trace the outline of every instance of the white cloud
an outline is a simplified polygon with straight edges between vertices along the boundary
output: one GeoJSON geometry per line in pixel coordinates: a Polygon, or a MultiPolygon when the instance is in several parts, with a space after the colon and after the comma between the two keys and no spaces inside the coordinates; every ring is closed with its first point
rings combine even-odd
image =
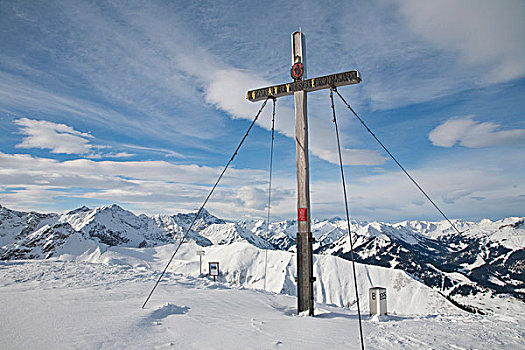
{"type": "Polygon", "coordinates": [[[466,117],[452,118],[444,122],[429,133],[429,139],[434,146],[449,147],[454,146],[457,142],[464,147],[473,148],[477,148],[500,145],[511,144],[525,140],[525,129],[497,130],[502,128],[502,125],[492,122],[478,122],[474,120],[472,116],[464,116],[466,117]]]}
{"type": "MultiPolygon", "coordinates": [[[[205,96],[207,102],[227,112],[234,118],[252,119],[262,103],[254,104],[238,97],[244,96],[248,90],[272,85],[271,83],[250,72],[233,69],[222,69],[209,74],[200,75],[199,78],[204,80],[206,85],[205,96]]],[[[333,164],[339,164],[336,148],[335,137],[332,125],[328,117],[330,110],[326,109],[325,113],[320,112],[319,108],[313,107],[314,113],[309,113],[309,131],[316,134],[309,139],[310,152],[314,155],[333,164]]],[[[363,149],[355,149],[343,148],[343,161],[345,165],[379,165],[385,163],[385,158],[375,151],[363,149]]],[[[280,106],[284,101],[277,102],[276,115],[276,130],[283,135],[295,139],[295,115],[293,110],[286,105],[280,106]]],[[[271,99],[256,124],[268,130],[271,130],[271,99]]],[[[199,71],[194,66],[190,71],[199,71]]],[[[192,60],[192,64],[199,65],[196,61],[192,60]]],[[[344,143],[344,136],[341,143],[344,143]]]]}
{"type": "MultiPolygon", "coordinates": [[[[358,7],[350,0],[333,6],[340,8],[338,15],[328,19],[336,28],[329,32],[330,41],[317,34],[314,40],[326,41],[322,46],[324,52],[331,52],[337,46],[337,54],[331,55],[329,61],[323,56],[315,61],[317,66],[335,62],[341,70],[349,66],[360,70],[363,81],[356,89],[348,89],[356,101],[377,110],[390,109],[434,100],[464,91],[511,80],[525,76],[525,47],[522,43],[525,32],[525,3],[521,0],[499,1],[473,0],[457,1],[451,0],[435,1],[402,0],[396,1],[373,0],[361,2],[358,7]]],[[[310,62],[316,59],[311,56],[310,62]]]]}
{"type": "Polygon", "coordinates": [[[518,0],[495,1],[487,0],[465,0],[461,1],[449,0],[432,1],[404,0],[399,2],[401,10],[410,26],[416,33],[444,50],[456,50],[467,64],[483,64],[488,66],[487,73],[478,77],[481,81],[499,82],[522,77],[525,73],[525,46],[522,41],[525,34],[525,2],[518,0]]]}
{"type": "MultiPolygon", "coordinates": [[[[431,165],[418,169],[409,169],[410,173],[439,207],[451,218],[478,218],[487,217],[492,219],[516,215],[523,215],[522,209],[525,205],[525,197],[519,196],[525,193],[523,182],[523,167],[512,172],[504,171],[505,167],[489,161],[487,165],[476,158],[468,161],[439,161],[440,166],[431,165]]],[[[444,219],[401,171],[390,171],[382,174],[349,179],[348,191],[351,215],[357,219],[386,221],[412,219],[425,219],[440,220],[444,219]]],[[[312,212],[314,216],[319,217],[344,214],[344,205],[341,184],[330,182],[320,182],[312,184],[312,212]]],[[[510,161],[521,162],[511,156],[502,158],[503,165],[510,161]]]]}
{"type": "MultiPolygon", "coordinates": [[[[38,210],[48,203],[58,203],[66,198],[82,205],[90,202],[119,203],[138,212],[155,213],[167,213],[199,207],[222,169],[192,165],[176,165],[161,161],[97,161],[86,159],[62,161],[25,155],[12,155],[0,153],[0,182],[2,186],[0,194],[0,204],[16,208],[38,210]]],[[[413,176],[449,217],[468,218],[488,217],[493,218],[523,214],[522,209],[525,205],[525,188],[523,181],[525,159],[519,153],[503,155],[497,162],[492,161],[484,154],[464,160],[442,160],[419,169],[408,169],[413,176]],[[505,166],[513,163],[513,172],[505,171],[505,166]]],[[[411,218],[440,219],[439,215],[401,171],[388,171],[381,174],[360,177],[350,176],[347,183],[351,214],[356,218],[370,220],[402,220],[411,218]]],[[[267,201],[267,171],[231,168],[206,206],[221,217],[234,219],[242,216],[264,217],[267,201]]],[[[343,197],[339,178],[332,180],[311,180],[312,216],[320,218],[344,214],[343,197]]],[[[275,176],[273,180],[272,199],[272,217],[296,217],[296,185],[294,177],[275,176]]]]}
{"type": "MultiPolygon", "coordinates": [[[[4,187],[4,193],[0,193],[0,203],[7,205],[13,204],[18,206],[22,203],[33,205],[36,210],[44,203],[60,201],[60,197],[76,198],[83,202],[88,199],[111,202],[128,203],[143,210],[162,207],[167,208],[190,209],[200,205],[223,168],[218,168],[194,165],[176,165],[163,161],[98,161],[91,159],[80,159],[64,161],[18,154],[12,155],[0,153],[0,182],[4,187]]],[[[240,206],[239,199],[250,206],[257,204],[257,196],[253,196],[251,191],[247,191],[244,196],[238,196],[243,193],[237,191],[237,187],[253,188],[257,193],[266,191],[267,171],[229,168],[214,196],[214,201],[218,198],[229,206],[223,214],[226,218],[241,210],[258,213],[259,209],[240,206]]]]}
{"type": "MultiPolygon", "coordinates": [[[[30,12],[39,27],[5,21],[28,44],[0,54],[0,110],[19,115],[20,111],[36,111],[74,121],[80,120],[95,133],[98,128],[124,136],[129,135],[184,143],[185,147],[206,148],[202,140],[227,137],[222,113],[216,113],[215,107],[235,118],[252,119],[260,104],[244,100],[246,90],[282,82],[289,74],[289,33],[274,35],[283,29],[275,24],[295,9],[294,5],[284,6],[289,12],[253,21],[232,21],[233,17],[243,17],[242,10],[233,11],[225,4],[225,13],[198,13],[207,23],[196,21],[177,4],[114,2],[111,13],[94,2],[70,1],[40,8],[17,5],[30,12]],[[32,52],[58,58],[56,62],[41,61],[39,66],[24,58],[32,52]],[[37,40],[21,30],[26,27],[34,30],[37,40]],[[9,52],[21,52],[9,58],[9,52]]],[[[361,69],[364,83],[345,89],[355,104],[387,109],[433,99],[477,86],[481,77],[494,81],[493,73],[499,70],[501,79],[513,79],[523,68],[522,24],[521,2],[511,16],[501,16],[511,2],[495,3],[489,11],[486,2],[480,2],[481,10],[469,2],[424,2],[405,1],[401,6],[406,16],[398,18],[395,5],[382,1],[362,2],[358,8],[348,1],[328,7],[313,2],[301,10],[314,19],[306,33],[311,47],[309,72],[322,74],[354,68],[361,69]],[[328,17],[333,26],[324,25],[328,17]]],[[[83,159],[67,162],[24,156],[1,156],[0,183],[26,189],[0,195],[11,203],[43,203],[56,196],[68,196],[71,187],[83,187],[82,198],[127,202],[146,209],[189,208],[199,205],[209,188],[199,184],[213,182],[221,169],[193,165],[175,166],[166,162],[103,162],[83,159]]],[[[361,178],[353,191],[353,203],[361,215],[408,216],[422,214],[420,197],[406,194],[401,179],[387,172],[374,178],[361,178]]],[[[418,172],[423,180],[436,174],[458,184],[451,192],[442,193],[436,188],[436,198],[461,204],[468,200],[487,203],[496,198],[509,202],[513,190],[504,184],[514,179],[491,169],[454,178],[449,173],[455,168],[418,172]],[[488,180],[487,190],[472,189],[468,178],[488,180]],[[490,184],[500,193],[489,192],[490,184]],[[490,182],[491,177],[502,180],[497,183],[490,182]]],[[[260,214],[266,177],[257,171],[231,169],[221,189],[209,204],[231,218],[245,209],[237,204],[244,197],[247,211],[260,214]],[[235,186],[246,187],[243,195],[235,186]]],[[[459,141],[465,147],[499,144],[522,138],[522,130],[501,130],[498,124],[464,120],[436,137],[436,143],[450,147],[459,141]]],[[[319,92],[309,95],[310,140],[311,154],[332,163],[338,163],[329,107],[317,102],[328,97],[319,92]]],[[[74,129],[60,132],[51,128],[46,137],[39,139],[36,133],[26,146],[37,145],[46,149],[72,151],[72,142],[79,152],[91,147],[85,156],[100,156],[90,136],[74,129]],[[53,132],[62,138],[58,145],[52,138],[53,132]]],[[[382,164],[384,160],[380,153],[358,147],[350,124],[341,126],[345,165],[382,164]]],[[[313,181],[314,212],[332,215],[340,203],[340,183],[323,184],[313,181]]],[[[277,128],[281,134],[294,139],[294,111],[289,98],[277,102],[277,128]]],[[[281,179],[283,193],[290,191],[290,195],[274,207],[277,214],[295,216],[295,181],[281,179]]],[[[257,125],[270,129],[269,105],[257,125]]],[[[165,152],[169,156],[184,158],[180,153],[137,146],[137,150],[165,152]]],[[[282,4],[269,4],[264,7],[270,13],[282,4]]],[[[129,153],[119,152],[111,157],[127,157],[129,153]]]]}
{"type": "MultiPolygon", "coordinates": [[[[342,157],[344,165],[366,165],[370,166],[383,164],[387,159],[375,151],[368,150],[362,149],[342,149],[342,157]]],[[[339,160],[338,153],[334,146],[332,150],[319,150],[314,153],[322,159],[326,160],[333,164],[339,164],[339,160]]]]}
{"type": "MultiPolygon", "coordinates": [[[[44,120],[37,120],[26,118],[14,119],[14,123],[19,126],[19,133],[25,135],[20,143],[14,146],[17,148],[32,149],[32,148],[43,149],[47,149],[54,154],[70,154],[81,155],[92,159],[111,158],[128,158],[135,155],[127,152],[101,152],[101,150],[110,149],[110,146],[99,145],[93,144],[94,137],[89,133],[81,132],[68,125],[60,123],[56,123],[44,120]]],[[[134,147],[129,148],[146,149],[138,146],[134,147]]],[[[168,153],[167,149],[162,152],[168,153]]],[[[173,151],[173,155],[178,154],[173,151]]]]}
{"type": "MultiPolygon", "coordinates": [[[[205,81],[206,102],[211,104],[229,113],[234,117],[239,118],[243,117],[251,118],[261,105],[248,102],[244,97],[248,90],[260,87],[271,85],[270,83],[259,76],[251,72],[234,69],[218,69],[212,71],[210,75],[209,73],[203,74],[199,73],[199,78],[205,81]]],[[[198,61],[194,63],[199,65],[203,63],[198,61]]],[[[197,70],[191,69],[192,73],[197,70]]]]}
{"type": "Polygon", "coordinates": [[[127,148],[135,149],[154,153],[160,153],[165,155],[165,157],[183,158],[187,158],[182,154],[180,153],[175,151],[162,148],[146,147],[137,145],[127,144],[123,144],[120,146],[127,148]]]}
{"type": "Polygon", "coordinates": [[[248,186],[241,186],[237,191],[235,198],[239,199],[242,206],[254,209],[263,210],[267,207],[268,195],[268,191],[261,188],[259,188],[248,186]]]}
{"type": "Polygon", "coordinates": [[[99,126],[104,126],[109,128],[114,127],[114,124],[118,124],[120,128],[125,127],[129,120],[123,115],[111,109],[103,107],[92,101],[79,97],[75,97],[49,89],[31,80],[24,78],[24,76],[37,76],[48,75],[49,72],[39,71],[12,58],[4,56],[0,54],[0,59],[6,68],[11,68],[21,73],[19,74],[12,74],[2,71],[0,73],[0,110],[8,113],[19,114],[19,110],[29,111],[33,114],[47,114],[54,115],[61,113],[71,116],[71,119],[78,118],[84,121],[88,120],[95,123],[99,126]]]}
{"type": "MultiPolygon", "coordinates": [[[[190,136],[192,146],[204,148],[201,139],[211,139],[227,135],[219,113],[214,113],[210,105],[227,113],[233,118],[253,119],[260,103],[250,103],[244,98],[247,90],[274,84],[256,72],[240,69],[212,53],[210,49],[200,44],[199,33],[192,32],[184,23],[186,19],[177,17],[162,4],[140,5],[140,17],[134,8],[117,4],[112,15],[108,16],[99,6],[81,1],[60,5],[61,12],[52,14],[65,22],[65,28],[55,28],[56,22],[42,20],[39,26],[58,36],[67,28],[68,42],[74,42],[76,47],[44,47],[38,42],[32,42],[33,50],[56,51],[57,56],[63,50],[69,50],[62,67],[69,70],[71,75],[80,75],[90,89],[87,96],[102,96],[114,107],[98,106],[88,98],[84,101],[61,91],[47,90],[40,85],[16,75],[3,74],[12,80],[0,88],[10,96],[3,101],[10,111],[44,103],[50,113],[61,111],[72,113],[77,118],[82,114],[82,120],[91,123],[92,127],[102,127],[131,135],[148,130],[147,136],[181,143],[190,136]],[[148,117],[145,121],[138,115],[124,115],[115,111],[123,111],[120,107],[148,117]],[[100,116],[104,116],[106,120],[99,122],[100,116]],[[26,96],[38,96],[31,100],[26,96]],[[113,21],[116,16],[122,21],[113,21]]],[[[311,124],[320,137],[310,143],[312,154],[333,163],[332,145],[327,146],[318,140],[324,138],[333,139],[330,123],[314,123],[318,118],[315,113],[310,113],[311,124]]],[[[290,138],[295,138],[294,113],[288,104],[279,101],[277,131],[290,138]]],[[[383,158],[369,150],[348,150],[345,163],[355,165],[377,165],[383,163],[383,158]],[[373,156],[363,158],[363,152],[373,156]]],[[[16,60],[6,57],[10,70],[22,72],[24,76],[45,76],[46,80],[57,79],[49,73],[37,70],[16,60]]],[[[271,118],[269,105],[257,123],[261,128],[270,129],[271,118]]],[[[69,86],[74,82],[65,81],[63,86],[69,86]]]]}
{"type": "Polygon", "coordinates": [[[109,153],[102,154],[98,153],[94,154],[93,153],[88,155],[89,158],[92,159],[113,158],[127,158],[135,156],[135,154],[133,154],[126,152],[121,152],[113,153],[115,152],[111,152],[109,153]]]}
{"type": "Polygon", "coordinates": [[[89,142],[93,137],[88,133],[83,133],[73,129],[73,128],[64,124],[59,124],[42,120],[35,120],[26,118],[22,118],[14,121],[20,128],[20,133],[25,135],[22,142],[15,147],[20,148],[28,148],[50,149],[51,153],[78,154],[82,155],[92,152],[94,147],[89,142]]]}

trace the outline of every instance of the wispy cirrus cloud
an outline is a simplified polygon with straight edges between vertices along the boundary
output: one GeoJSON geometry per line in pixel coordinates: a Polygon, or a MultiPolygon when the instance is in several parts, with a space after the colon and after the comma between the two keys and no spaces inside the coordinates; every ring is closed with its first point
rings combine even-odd
{"type": "Polygon", "coordinates": [[[438,126],[430,132],[428,137],[433,145],[443,147],[452,147],[458,143],[462,146],[470,148],[477,148],[518,143],[525,141],[525,129],[519,129],[501,130],[503,125],[493,122],[481,122],[475,121],[473,116],[451,118],[438,126]]]}
{"type": "Polygon", "coordinates": [[[523,77],[525,73],[525,46],[522,39],[525,34],[525,2],[518,0],[509,0],[501,2],[496,2],[488,0],[468,0],[464,1],[444,0],[432,2],[424,2],[416,0],[404,0],[399,2],[401,12],[412,30],[418,35],[444,50],[452,50],[458,53],[465,63],[471,65],[484,65],[488,71],[477,78],[483,82],[500,82],[523,77]]]}
{"type": "MultiPolygon", "coordinates": [[[[246,90],[287,81],[290,62],[290,33],[302,24],[307,40],[309,77],[358,68],[364,83],[340,91],[375,126],[391,130],[397,143],[404,144],[408,133],[427,136],[429,128],[422,129],[408,109],[395,111],[397,107],[423,103],[469,90],[476,96],[475,88],[523,77],[523,4],[509,0],[503,3],[445,1],[424,5],[417,1],[336,1],[328,4],[305,0],[304,6],[274,1],[233,7],[229,2],[182,2],[126,0],[99,2],[81,0],[34,2],[3,0],[0,17],[0,95],[0,113],[14,121],[30,115],[34,125],[2,124],[0,128],[10,134],[0,144],[4,152],[16,144],[28,154],[34,149],[50,150],[50,157],[59,154],[79,155],[78,159],[66,162],[26,155],[5,155],[1,157],[0,183],[8,187],[0,196],[3,203],[33,203],[32,210],[54,198],[78,196],[80,200],[120,201],[153,213],[199,205],[218,169],[189,164],[188,159],[199,159],[204,164],[218,165],[247,125],[233,119],[251,120],[260,105],[244,100],[246,90]],[[399,119],[410,124],[410,130],[397,133],[393,127],[399,119]],[[137,152],[136,161],[100,161],[107,158],[126,158],[137,152]],[[12,138],[14,126],[27,130],[19,140],[12,138]],[[155,162],[150,159],[168,160],[187,164],[183,165],[155,162]],[[37,122],[49,122],[47,129],[37,122]]],[[[490,203],[503,202],[508,214],[522,203],[516,200],[525,193],[516,181],[524,173],[509,160],[505,166],[469,172],[462,167],[474,168],[486,159],[454,163],[456,168],[414,168],[415,174],[431,181],[429,188],[435,191],[437,199],[454,206],[468,215],[490,212],[490,203]],[[446,180],[458,186],[446,188],[446,180]]],[[[352,174],[353,203],[360,217],[406,217],[430,213],[421,207],[420,197],[407,194],[402,180],[391,173],[387,163],[377,176],[361,176],[371,168],[355,169],[359,175],[352,174]]],[[[477,152],[475,148],[520,141],[522,129],[508,129],[505,123],[483,123],[471,118],[455,125],[444,125],[432,135],[436,144],[447,148],[459,143],[467,148],[451,148],[449,154],[477,152]]],[[[210,205],[228,217],[244,214],[260,215],[265,205],[266,176],[253,169],[239,169],[239,178],[221,188],[210,205]]],[[[308,95],[311,154],[332,164],[338,161],[327,90],[308,95]]],[[[340,127],[345,165],[381,165],[386,161],[381,153],[367,148],[352,121],[341,118],[340,127]]],[[[316,216],[329,216],[336,212],[340,194],[340,183],[322,183],[312,179],[312,195],[316,216]]],[[[277,130],[292,148],[295,134],[292,98],[282,98],[277,102],[277,130]]],[[[275,206],[275,213],[295,217],[295,178],[288,179],[276,177],[276,193],[286,193],[275,206]]],[[[428,140],[423,136],[423,145],[405,153],[412,166],[427,159],[428,140]]],[[[270,130],[270,108],[266,108],[257,125],[270,130]]],[[[455,108],[455,115],[474,113],[466,108],[455,108]]],[[[258,141],[262,145],[261,130],[253,129],[258,141]]],[[[240,156],[236,165],[245,167],[240,156]]],[[[321,168],[333,168],[321,161],[321,168]]]]}
{"type": "MultiPolygon", "coordinates": [[[[57,72],[56,77],[66,79],[57,85],[66,87],[77,82],[69,82],[70,76],[80,77],[88,91],[86,95],[89,101],[70,96],[67,91],[46,91],[26,79],[16,79],[15,75],[8,76],[15,81],[8,85],[18,86],[16,92],[5,85],[6,93],[11,95],[5,105],[12,111],[23,106],[39,105],[40,100],[48,104],[50,110],[83,111],[82,120],[96,122],[119,133],[134,136],[138,133],[175,143],[187,145],[182,139],[192,138],[191,145],[202,148],[202,140],[213,140],[228,133],[217,113],[213,113],[215,108],[225,112],[232,118],[252,119],[260,105],[247,102],[244,97],[247,90],[272,84],[261,72],[239,68],[226,62],[200,43],[198,33],[193,33],[184,26],[185,19],[174,20],[174,16],[182,16],[169,11],[169,4],[153,3],[141,7],[139,17],[135,8],[116,2],[110,17],[99,5],[81,1],[73,1],[62,5],[54,15],[64,23],[59,29],[54,22],[42,20],[37,29],[49,35],[47,47],[37,41],[32,44],[32,51],[50,51],[59,57],[66,57],[59,67],[47,67],[57,72]],[[77,46],[72,50],[66,42],[64,47],[53,46],[53,42],[61,42],[65,29],[77,46]],[[28,99],[37,93],[41,94],[37,100],[28,99]],[[127,114],[115,111],[130,110],[127,114]],[[94,99],[104,104],[93,103],[94,99]]],[[[311,153],[333,164],[333,146],[321,140],[334,138],[330,123],[322,122],[325,113],[315,113],[314,109],[310,116],[312,127],[319,136],[311,141],[311,153]]],[[[385,161],[378,152],[353,148],[346,144],[344,162],[350,165],[379,165],[385,161]]],[[[278,107],[277,131],[293,139],[295,135],[293,109],[285,104],[278,107]]],[[[19,63],[8,61],[12,70],[22,72],[21,76],[37,76],[51,78],[47,72],[19,63]]],[[[13,4],[22,15],[27,26],[32,26],[37,15],[35,9],[19,8],[13,4]]],[[[270,108],[267,108],[257,125],[270,130],[270,108]]],[[[181,154],[174,149],[173,155],[181,154]]]]}
{"type": "Polygon", "coordinates": [[[434,100],[469,90],[525,77],[525,48],[522,43],[525,32],[525,4],[519,0],[496,2],[488,0],[455,1],[451,0],[429,2],[414,0],[403,0],[391,2],[379,0],[358,3],[348,2],[339,4],[341,15],[334,18],[337,28],[333,30],[331,38],[325,45],[341,45],[345,53],[329,60],[342,66],[350,61],[360,70],[363,78],[362,93],[356,97],[365,97],[373,110],[385,110],[434,100]]]}
{"type": "Polygon", "coordinates": [[[132,149],[139,150],[147,152],[154,153],[164,154],[165,157],[171,157],[184,159],[186,156],[180,153],[175,151],[162,148],[148,147],[136,145],[128,144],[121,144],[120,146],[128,149],[132,149]]]}

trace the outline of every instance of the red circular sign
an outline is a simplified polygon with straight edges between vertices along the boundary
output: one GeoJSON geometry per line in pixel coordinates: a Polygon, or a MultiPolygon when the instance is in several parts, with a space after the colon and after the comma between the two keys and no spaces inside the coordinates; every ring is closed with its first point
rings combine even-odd
{"type": "Polygon", "coordinates": [[[302,63],[300,62],[298,62],[294,64],[291,69],[291,77],[294,79],[298,79],[302,77],[304,73],[304,67],[302,63]]]}

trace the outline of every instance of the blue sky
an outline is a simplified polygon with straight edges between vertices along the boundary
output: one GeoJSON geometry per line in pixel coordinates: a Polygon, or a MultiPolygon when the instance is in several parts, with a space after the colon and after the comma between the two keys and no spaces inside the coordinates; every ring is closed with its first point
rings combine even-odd
{"type": "MultiPolygon", "coordinates": [[[[291,52],[289,35],[301,26],[307,41],[307,71],[310,78],[358,68],[363,79],[362,84],[339,88],[341,93],[450,218],[475,219],[525,215],[525,43],[525,3],[521,1],[304,1],[300,2],[244,1],[0,1],[0,204],[19,210],[64,211],[84,205],[95,206],[116,203],[137,213],[170,213],[198,208],[261,105],[245,101],[246,90],[290,81],[291,52]]],[[[439,215],[351,115],[339,101],[337,105],[352,216],[361,220],[440,219],[439,215]]],[[[267,196],[271,111],[268,105],[207,208],[213,213],[224,218],[265,217],[267,196]]],[[[344,214],[328,90],[308,94],[310,137],[312,216],[321,218],[344,214]]],[[[284,97],[277,100],[275,164],[272,210],[275,218],[295,218],[295,160],[293,98],[284,97]]]]}

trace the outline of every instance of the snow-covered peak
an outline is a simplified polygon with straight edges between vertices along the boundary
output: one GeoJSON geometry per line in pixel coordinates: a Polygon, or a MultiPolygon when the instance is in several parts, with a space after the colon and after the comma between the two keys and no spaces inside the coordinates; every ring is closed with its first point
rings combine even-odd
{"type": "Polygon", "coordinates": [[[431,239],[451,239],[458,236],[466,238],[483,239],[489,242],[497,242],[511,249],[522,248],[525,246],[525,232],[524,217],[510,217],[495,221],[487,219],[483,219],[477,222],[458,220],[451,220],[454,225],[460,232],[459,234],[450,224],[447,220],[437,222],[419,221],[405,221],[392,225],[399,229],[403,228],[407,231],[411,231],[431,239]]]}
{"type": "Polygon", "coordinates": [[[525,247],[525,217],[510,217],[497,221],[483,220],[477,225],[464,233],[468,236],[473,237],[482,237],[491,242],[497,242],[510,249],[519,249],[525,247]]]}
{"type": "Polygon", "coordinates": [[[214,244],[218,245],[229,244],[236,242],[247,242],[262,248],[269,248],[272,246],[255,234],[236,223],[225,223],[223,224],[212,224],[200,232],[200,234],[210,240],[214,244]]]}
{"type": "MultiPolygon", "coordinates": [[[[198,211],[168,215],[137,215],[116,205],[93,208],[82,207],[61,215],[20,212],[0,206],[0,259],[8,259],[26,257],[48,257],[58,251],[72,249],[77,252],[88,246],[151,247],[179,241],[184,237],[186,241],[194,242],[201,246],[229,245],[239,242],[249,243],[256,247],[291,251],[295,250],[295,239],[297,232],[297,220],[286,220],[267,224],[265,220],[259,219],[235,222],[222,220],[203,209],[189,232],[188,230],[198,211]]],[[[525,217],[514,217],[495,221],[483,220],[478,223],[458,220],[452,221],[462,231],[459,235],[447,221],[434,222],[426,221],[405,221],[394,224],[379,222],[351,222],[353,245],[358,262],[402,269],[422,279],[431,286],[443,285],[441,271],[463,273],[482,285],[502,293],[523,293],[523,255],[525,251],[525,217]]],[[[313,220],[312,233],[316,240],[313,247],[316,253],[328,255],[337,255],[349,260],[350,243],[346,221],[339,218],[333,218],[326,220],[313,220]]],[[[465,293],[469,293],[470,287],[466,287],[465,293]]]]}
{"type": "Polygon", "coordinates": [[[14,240],[22,238],[47,224],[49,224],[56,220],[57,214],[44,214],[33,212],[23,212],[9,209],[2,206],[0,208],[0,247],[4,245],[12,243],[14,240]]]}
{"type": "MultiPolygon", "coordinates": [[[[212,224],[223,224],[227,221],[218,218],[210,213],[206,209],[202,209],[199,215],[192,228],[194,231],[202,229],[212,224]]],[[[188,213],[180,213],[172,215],[175,221],[186,229],[192,223],[199,211],[195,210],[188,213]]]]}
{"type": "MultiPolygon", "coordinates": [[[[73,229],[82,233],[88,237],[98,237],[108,244],[113,244],[133,246],[146,240],[147,246],[180,238],[188,229],[198,211],[194,210],[189,212],[170,215],[137,215],[114,204],[91,209],[85,206],[61,215],[18,212],[0,206],[0,243],[7,244],[21,234],[32,232],[47,224],[57,222],[70,224],[73,229]],[[111,236],[115,238],[105,240],[111,236]]],[[[198,237],[200,232],[214,224],[214,237],[221,241],[228,241],[233,226],[241,237],[253,236],[261,238],[263,242],[270,241],[276,247],[287,250],[293,245],[297,230],[297,220],[287,220],[270,223],[268,233],[266,221],[261,219],[240,221],[233,225],[203,209],[193,226],[187,239],[199,240],[205,236],[198,237]],[[223,228],[224,238],[218,239],[219,228],[223,228]]],[[[350,222],[354,236],[368,238],[379,238],[386,242],[394,240],[411,245],[427,244],[429,240],[440,240],[453,238],[458,234],[447,221],[433,222],[412,220],[392,224],[381,222],[360,223],[355,221],[350,222]]],[[[525,230],[523,226],[524,217],[512,217],[496,221],[485,219],[477,223],[468,221],[453,220],[454,225],[459,229],[464,237],[480,238],[501,243],[510,248],[523,247],[525,230]]],[[[312,220],[312,233],[319,246],[329,245],[340,239],[344,240],[348,233],[346,221],[338,217],[323,220],[312,220]]],[[[210,244],[204,239],[203,244],[210,244]]],[[[260,242],[254,238],[252,242],[260,242]]]]}
{"type": "Polygon", "coordinates": [[[91,209],[90,208],[86,206],[83,206],[76,209],[72,210],[66,213],[69,215],[71,215],[79,213],[91,211],[91,209]]]}

